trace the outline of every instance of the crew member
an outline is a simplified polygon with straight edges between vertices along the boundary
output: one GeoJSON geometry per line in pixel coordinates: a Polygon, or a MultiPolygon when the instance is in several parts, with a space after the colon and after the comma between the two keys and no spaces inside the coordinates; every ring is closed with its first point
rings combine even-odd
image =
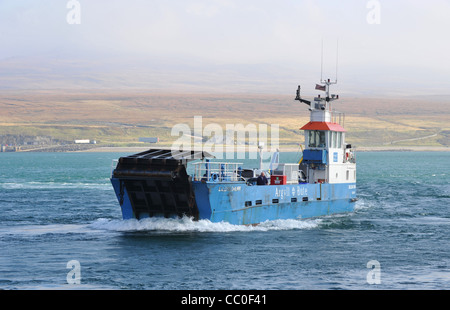
{"type": "Polygon", "coordinates": [[[264,172],[261,172],[261,173],[257,179],[257,185],[266,185],[268,184],[268,180],[267,177],[266,177],[264,172]]]}

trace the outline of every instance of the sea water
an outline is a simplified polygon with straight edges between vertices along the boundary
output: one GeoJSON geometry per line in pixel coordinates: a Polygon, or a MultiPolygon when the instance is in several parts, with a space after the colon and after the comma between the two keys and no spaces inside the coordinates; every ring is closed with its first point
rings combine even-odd
{"type": "MultiPolygon", "coordinates": [[[[119,205],[109,180],[112,160],[128,154],[120,153],[0,153],[0,289],[205,289],[264,289],[268,290],[289,289],[450,289],[450,152],[368,152],[357,154],[357,196],[355,213],[308,220],[281,220],[265,222],[257,226],[241,226],[188,219],[164,219],[122,220],[119,205]]],[[[282,153],[282,161],[298,160],[296,153],[282,153]]]]}

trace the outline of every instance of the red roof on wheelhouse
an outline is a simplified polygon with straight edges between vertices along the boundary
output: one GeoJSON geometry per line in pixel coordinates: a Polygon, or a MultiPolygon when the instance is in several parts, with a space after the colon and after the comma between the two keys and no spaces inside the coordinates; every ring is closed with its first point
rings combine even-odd
{"type": "Polygon", "coordinates": [[[309,122],[301,128],[299,129],[302,130],[312,130],[331,131],[344,132],[346,131],[342,126],[337,123],[325,122],[309,122]]]}

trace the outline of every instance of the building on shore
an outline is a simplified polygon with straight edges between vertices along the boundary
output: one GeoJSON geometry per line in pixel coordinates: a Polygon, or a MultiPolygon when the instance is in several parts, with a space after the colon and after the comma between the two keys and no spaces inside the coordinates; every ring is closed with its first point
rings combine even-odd
{"type": "Polygon", "coordinates": [[[96,140],[92,140],[92,141],[88,139],[77,139],[73,141],[75,142],[73,143],[78,144],[96,144],[96,140]]]}
{"type": "Polygon", "coordinates": [[[159,141],[159,137],[139,137],[138,141],[140,142],[149,143],[158,143],[159,141]]]}

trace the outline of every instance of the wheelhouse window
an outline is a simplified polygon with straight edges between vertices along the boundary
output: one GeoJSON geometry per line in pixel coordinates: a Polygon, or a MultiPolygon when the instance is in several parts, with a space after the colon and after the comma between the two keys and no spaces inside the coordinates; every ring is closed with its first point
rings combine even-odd
{"type": "Polygon", "coordinates": [[[309,132],[309,147],[325,147],[326,145],[325,135],[325,131],[312,130],[310,131],[309,132]]]}
{"type": "Polygon", "coordinates": [[[331,146],[332,148],[336,148],[336,139],[337,141],[336,136],[336,132],[333,131],[332,134],[332,142],[331,146]]]}

